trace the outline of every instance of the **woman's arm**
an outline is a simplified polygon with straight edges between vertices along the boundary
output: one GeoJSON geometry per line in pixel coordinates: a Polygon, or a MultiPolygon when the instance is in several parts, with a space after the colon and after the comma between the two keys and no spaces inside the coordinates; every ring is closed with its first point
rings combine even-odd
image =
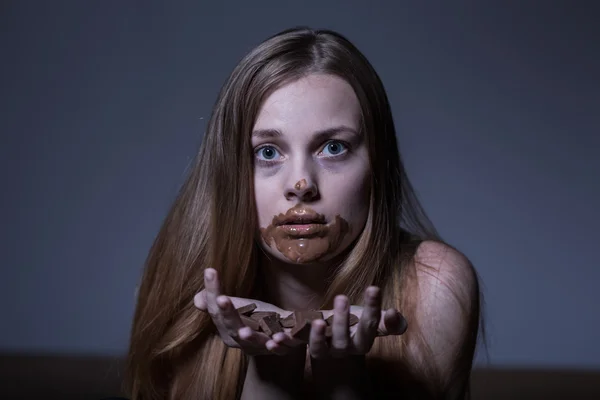
{"type": "Polygon", "coordinates": [[[479,288],[474,269],[466,257],[451,247],[439,243],[423,242],[417,253],[417,281],[415,299],[417,304],[414,317],[417,323],[410,324],[405,339],[408,345],[408,354],[402,354],[394,361],[394,355],[387,354],[388,361],[380,363],[378,371],[367,370],[363,358],[352,356],[341,359],[312,359],[313,377],[322,395],[327,398],[345,400],[380,398],[433,399],[463,399],[467,388],[476,343],[479,318],[479,288]]]}
{"type": "Polygon", "coordinates": [[[312,372],[314,391],[318,398],[336,400],[359,400],[373,398],[373,388],[367,370],[364,356],[355,355],[342,358],[311,359],[312,372]]]}
{"type": "Polygon", "coordinates": [[[370,350],[377,336],[384,335],[402,335],[406,330],[406,319],[395,310],[389,309],[382,313],[381,306],[381,291],[376,287],[369,287],[365,292],[363,307],[349,306],[347,296],[336,296],[334,303],[333,318],[330,326],[331,332],[331,340],[326,340],[326,328],[323,321],[313,321],[309,345],[311,357],[312,376],[316,393],[319,398],[346,400],[372,399],[375,388],[367,369],[365,356],[370,350]],[[349,309],[358,316],[358,323],[350,329],[349,309]]]}
{"type": "Polygon", "coordinates": [[[413,332],[409,331],[407,337],[409,359],[414,367],[412,371],[420,381],[425,383],[435,399],[463,399],[468,386],[478,335],[480,316],[480,297],[478,279],[474,268],[468,259],[459,251],[447,245],[437,242],[423,242],[419,247],[416,254],[418,291],[415,295],[416,305],[415,318],[418,322],[418,330],[413,332]]]}

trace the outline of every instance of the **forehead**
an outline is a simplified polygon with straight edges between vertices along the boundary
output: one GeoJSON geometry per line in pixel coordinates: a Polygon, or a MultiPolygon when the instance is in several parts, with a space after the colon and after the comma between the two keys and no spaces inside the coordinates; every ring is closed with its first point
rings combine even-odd
{"type": "Polygon", "coordinates": [[[308,133],[334,126],[344,125],[357,129],[360,119],[360,105],[352,87],[344,79],[331,75],[310,75],[289,83],[273,91],[264,102],[260,110],[255,123],[254,129],[277,129],[291,134],[308,133]]]}

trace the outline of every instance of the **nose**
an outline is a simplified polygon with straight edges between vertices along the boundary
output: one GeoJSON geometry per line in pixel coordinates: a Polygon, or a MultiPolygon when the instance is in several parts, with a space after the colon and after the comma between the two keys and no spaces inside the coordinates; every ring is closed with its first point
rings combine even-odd
{"type": "Polygon", "coordinates": [[[285,189],[285,196],[287,200],[297,199],[301,201],[313,201],[318,198],[319,192],[316,183],[312,179],[308,178],[301,178],[285,189]]]}

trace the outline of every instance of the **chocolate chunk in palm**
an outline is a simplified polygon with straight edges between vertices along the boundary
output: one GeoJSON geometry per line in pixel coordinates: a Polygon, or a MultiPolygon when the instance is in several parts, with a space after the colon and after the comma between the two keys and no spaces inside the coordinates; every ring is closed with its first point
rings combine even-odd
{"type": "Polygon", "coordinates": [[[323,319],[323,313],[319,311],[308,310],[304,310],[302,311],[294,311],[294,313],[293,313],[296,325],[305,321],[312,322],[312,320],[319,319],[323,319]]]}
{"type": "Polygon", "coordinates": [[[254,312],[249,315],[250,317],[251,318],[258,322],[265,317],[270,316],[277,316],[279,319],[279,314],[275,312],[269,311],[257,311],[259,312],[254,312]]]}
{"type": "Polygon", "coordinates": [[[287,316],[287,317],[280,319],[280,321],[279,321],[282,327],[287,328],[293,328],[295,325],[295,320],[294,313],[292,313],[287,316]]]}
{"type": "Polygon", "coordinates": [[[255,331],[259,331],[260,327],[259,322],[247,316],[243,315],[240,316],[242,322],[247,326],[251,328],[251,329],[255,331]]]}
{"type": "Polygon", "coordinates": [[[263,332],[269,336],[271,336],[275,333],[280,332],[284,332],[279,322],[279,315],[267,315],[258,322],[260,327],[263,332]]]}
{"type": "Polygon", "coordinates": [[[309,340],[310,333],[311,327],[311,323],[308,321],[304,320],[303,322],[299,323],[296,324],[290,333],[291,336],[296,339],[300,340],[304,342],[308,342],[309,340]]]}
{"type": "Polygon", "coordinates": [[[254,303],[251,303],[244,306],[240,307],[236,309],[240,315],[246,315],[250,313],[256,309],[257,307],[258,306],[254,303]]]}
{"type": "MultiPolygon", "coordinates": [[[[353,314],[349,314],[348,323],[349,327],[350,326],[356,325],[359,321],[359,318],[355,315],[353,314]]],[[[328,325],[331,325],[333,322],[333,318],[334,318],[333,314],[325,320],[328,325]]]]}
{"type": "Polygon", "coordinates": [[[311,322],[316,319],[323,319],[323,314],[319,311],[294,311],[293,316],[295,323],[294,327],[291,332],[291,336],[295,338],[304,341],[308,343],[311,326],[311,322]]]}

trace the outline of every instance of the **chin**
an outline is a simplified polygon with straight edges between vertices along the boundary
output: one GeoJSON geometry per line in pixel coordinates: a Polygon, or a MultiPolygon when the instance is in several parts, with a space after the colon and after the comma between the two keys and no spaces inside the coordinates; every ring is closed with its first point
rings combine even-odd
{"type": "Polygon", "coordinates": [[[297,252],[288,252],[286,256],[280,251],[275,248],[272,248],[266,245],[263,240],[261,244],[261,248],[268,261],[276,261],[284,264],[302,266],[320,265],[327,263],[337,262],[346,257],[346,256],[350,249],[350,246],[346,246],[342,249],[338,249],[334,253],[329,252],[322,254],[305,254],[297,252]]]}

